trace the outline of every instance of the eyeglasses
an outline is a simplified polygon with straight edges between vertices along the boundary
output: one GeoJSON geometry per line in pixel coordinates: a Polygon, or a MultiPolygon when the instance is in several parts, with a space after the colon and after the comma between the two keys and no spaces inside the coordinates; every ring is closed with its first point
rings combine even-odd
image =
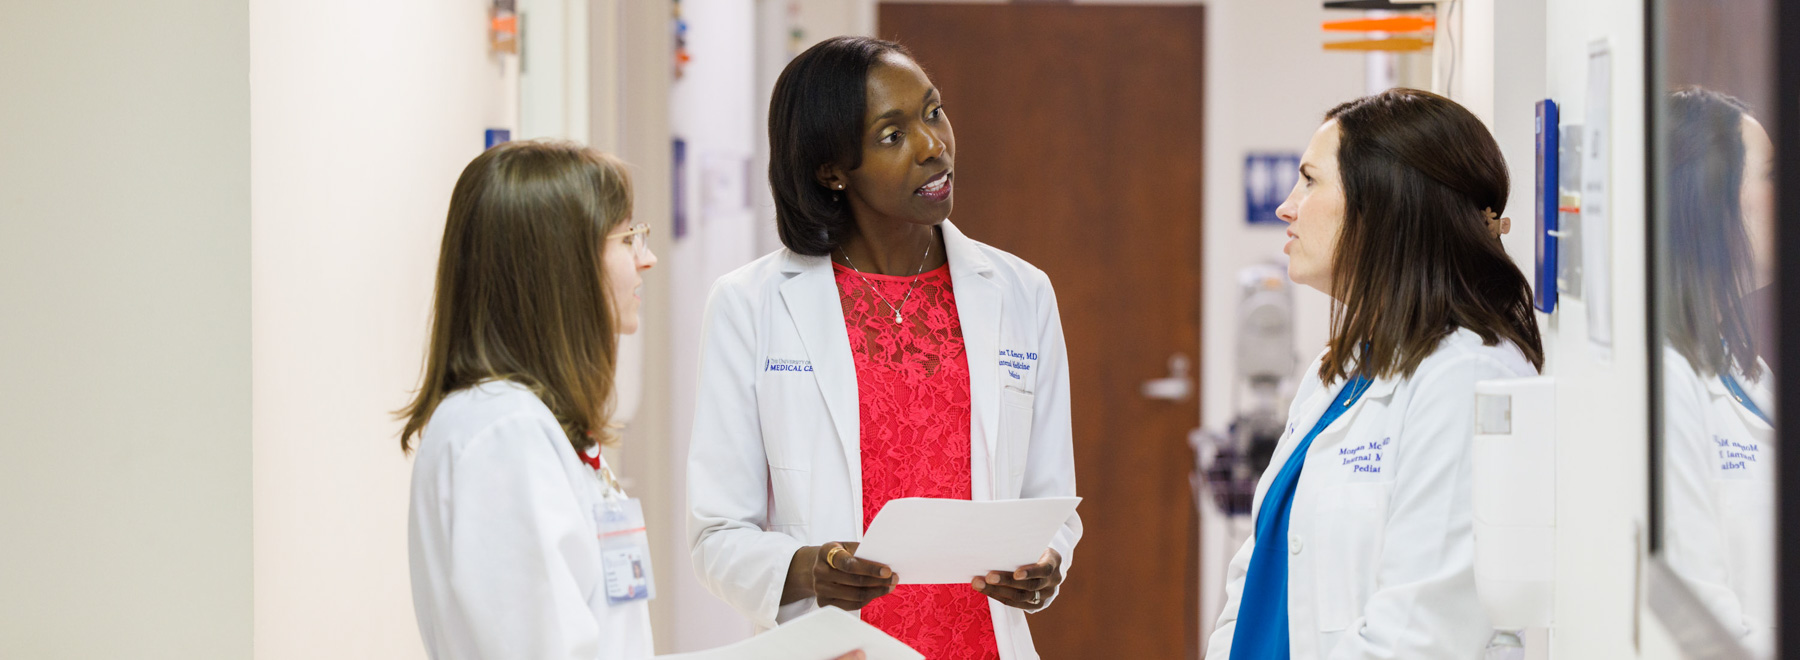
{"type": "Polygon", "coordinates": [[[647,259],[650,251],[648,241],[650,227],[645,223],[637,223],[630,226],[625,230],[607,235],[607,239],[623,237],[629,237],[628,242],[634,257],[640,263],[647,259]]]}

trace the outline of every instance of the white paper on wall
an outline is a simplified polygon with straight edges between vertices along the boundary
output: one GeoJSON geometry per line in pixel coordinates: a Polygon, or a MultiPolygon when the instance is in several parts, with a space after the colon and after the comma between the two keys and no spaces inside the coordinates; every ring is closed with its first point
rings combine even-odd
{"type": "Polygon", "coordinates": [[[1610,48],[1605,40],[1590,44],[1582,173],[1581,245],[1583,268],[1582,273],[1590,343],[1595,358],[1604,364],[1612,361],[1613,332],[1611,288],[1612,272],[1610,233],[1610,154],[1611,69],[1610,48]]]}

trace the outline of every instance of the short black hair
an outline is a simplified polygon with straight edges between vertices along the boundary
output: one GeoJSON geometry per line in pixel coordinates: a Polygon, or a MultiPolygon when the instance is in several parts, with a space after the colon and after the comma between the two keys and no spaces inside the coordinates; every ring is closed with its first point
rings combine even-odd
{"type": "Polygon", "coordinates": [[[788,249],[803,255],[827,255],[856,231],[847,201],[819,183],[817,173],[819,166],[833,163],[850,170],[860,166],[862,122],[866,109],[866,83],[869,70],[886,54],[895,53],[911,58],[910,52],[898,43],[865,37],[845,36],[821,41],[792,60],[777,79],[771,99],[768,130],[770,143],[769,181],[774,200],[779,238],[788,249]]]}

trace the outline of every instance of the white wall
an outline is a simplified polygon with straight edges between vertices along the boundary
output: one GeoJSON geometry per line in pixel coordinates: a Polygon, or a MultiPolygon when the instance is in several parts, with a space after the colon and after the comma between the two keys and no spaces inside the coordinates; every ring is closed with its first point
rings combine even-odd
{"type": "MultiPolygon", "coordinates": [[[[1564,125],[1586,121],[1589,43],[1604,39],[1612,48],[1611,126],[1612,296],[1614,346],[1610,362],[1589,347],[1586,303],[1564,297],[1554,315],[1538,315],[1547,355],[1546,373],[1558,379],[1557,517],[1558,521],[1556,624],[1549,651],[1557,657],[1680,657],[1639,602],[1639,574],[1646,512],[1647,429],[1644,253],[1643,26],[1642,3],[1634,0],[1463,0],[1457,17],[1443,22],[1457,31],[1457,74],[1449,91],[1493,128],[1513,173],[1513,191],[1508,213],[1514,220],[1514,232],[1505,240],[1508,251],[1529,275],[1535,258],[1533,201],[1535,186],[1534,102],[1547,96],[1559,102],[1564,125]]],[[[1438,58],[1441,86],[1450,49],[1438,58]]],[[[1439,6],[1440,19],[1448,18],[1449,6],[1439,6]]]]}
{"type": "MultiPolygon", "coordinates": [[[[1236,274],[1243,267],[1268,261],[1284,264],[1285,227],[1248,226],[1243,188],[1244,157],[1251,151],[1303,151],[1327,110],[1339,103],[1365,95],[1365,59],[1361,54],[1325,52],[1321,45],[1329,39],[1318,27],[1325,20],[1353,17],[1355,13],[1325,11],[1315,0],[1214,0],[1207,4],[1207,54],[1202,327],[1201,394],[1202,424],[1221,431],[1237,413],[1234,402],[1237,307],[1240,298],[1236,274]]],[[[1223,600],[1223,568],[1248,532],[1246,525],[1232,525],[1211,506],[1202,508],[1201,632],[1209,635],[1223,600]]],[[[1296,349],[1303,367],[1322,349],[1328,333],[1329,298],[1313,289],[1295,285],[1296,349]]]]}
{"type": "Polygon", "coordinates": [[[484,0],[398,0],[386,2],[249,0],[249,197],[253,355],[254,471],[238,473],[237,480],[255,489],[255,658],[423,658],[410,598],[405,531],[411,463],[399,450],[394,410],[404,405],[419,378],[437,253],[451,189],[463,166],[482,150],[484,128],[515,128],[514,100],[505,61],[488,56],[484,0]]]}
{"type": "MultiPolygon", "coordinates": [[[[1582,123],[1587,106],[1588,44],[1604,38],[1612,48],[1611,118],[1613,355],[1610,365],[1598,360],[1588,345],[1585,303],[1564,297],[1556,314],[1542,321],[1550,373],[1558,378],[1558,471],[1557,628],[1552,648],[1559,657],[1631,657],[1637,648],[1634,627],[1639,618],[1637,570],[1642,554],[1640,546],[1646,511],[1646,489],[1648,412],[1645,401],[1647,376],[1645,250],[1643,71],[1643,3],[1633,0],[1548,0],[1546,30],[1548,95],[1560,102],[1564,123],[1582,123]]],[[[1643,657],[1673,657],[1649,642],[1646,638],[1643,657]]]]}
{"type": "Polygon", "coordinates": [[[686,460],[695,406],[701,321],[708,292],[716,278],[758,257],[755,214],[749,201],[755,188],[766,188],[766,179],[752,169],[753,157],[766,132],[755,121],[756,6],[753,0],[684,0],[681,7],[688,27],[686,44],[691,60],[671,87],[668,108],[670,133],[686,142],[685,168],[680,171],[687,235],[674,238],[664,256],[667,272],[668,336],[667,371],[670,375],[668,437],[664,448],[670,469],[656,486],[674,505],[661,526],[672,555],[661,572],[658,598],[676,614],[656,621],[666,630],[658,634],[663,652],[700,650],[747,638],[754,630],[748,621],[699,584],[686,545],[686,460]]]}
{"type": "MultiPolygon", "coordinates": [[[[1286,264],[1284,226],[1248,226],[1243,189],[1244,156],[1252,151],[1303,151],[1326,111],[1337,104],[1364,95],[1365,59],[1359,54],[1326,52],[1321,48],[1327,37],[1317,27],[1323,20],[1345,17],[1341,11],[1328,13],[1312,0],[1215,0],[1207,4],[1206,157],[1202,363],[1202,422],[1210,428],[1222,428],[1235,414],[1231,390],[1234,377],[1238,294],[1236,272],[1245,266],[1270,261],[1286,264]]],[[[1321,350],[1327,337],[1329,298],[1313,289],[1296,286],[1296,343],[1303,365],[1321,350]]]]}
{"type": "MultiPolygon", "coordinates": [[[[1454,30],[1454,38],[1441,40],[1447,46],[1438,52],[1447,55],[1453,42],[1457,53],[1454,78],[1447,80],[1440,74],[1437,85],[1454,84],[1448,94],[1480,118],[1494,135],[1509,165],[1512,186],[1505,214],[1513,220],[1513,232],[1503,237],[1503,244],[1530,282],[1535,285],[1535,197],[1536,103],[1546,97],[1546,0],[1459,0],[1452,19],[1440,21],[1454,30]]],[[[1439,7],[1440,16],[1449,12],[1449,5],[1439,7]]]]}
{"type": "MultiPolygon", "coordinates": [[[[1456,77],[1448,90],[1494,129],[1513,174],[1513,193],[1508,207],[1515,229],[1505,242],[1509,252],[1530,277],[1535,256],[1533,200],[1535,193],[1534,103],[1547,95],[1560,103],[1563,124],[1585,122],[1589,43],[1604,39],[1612,48],[1611,161],[1613,351],[1609,362],[1589,347],[1586,303],[1564,297],[1554,315],[1538,315],[1547,355],[1545,373],[1558,378],[1556,625],[1549,650],[1554,657],[1664,658],[1680,657],[1640,602],[1639,577],[1647,499],[1645,473],[1647,467],[1645,226],[1642,3],[1635,0],[1463,0],[1452,19],[1447,4],[1439,7],[1440,22],[1455,30],[1456,77]]],[[[1441,40],[1438,83],[1441,90],[1452,49],[1441,40]]]]}
{"type": "Polygon", "coordinates": [[[599,73],[591,70],[590,46],[591,14],[606,11],[611,3],[604,0],[519,0],[515,6],[520,28],[520,57],[511,59],[518,63],[519,117],[516,139],[557,138],[589,143],[591,125],[589,88],[592,77],[599,73]]]}
{"type": "Polygon", "coordinates": [[[0,41],[0,127],[0,310],[0,521],[0,658],[244,658],[251,650],[250,255],[248,30],[244,3],[222,0],[147,3],[101,0],[7,3],[7,37],[0,41]]]}

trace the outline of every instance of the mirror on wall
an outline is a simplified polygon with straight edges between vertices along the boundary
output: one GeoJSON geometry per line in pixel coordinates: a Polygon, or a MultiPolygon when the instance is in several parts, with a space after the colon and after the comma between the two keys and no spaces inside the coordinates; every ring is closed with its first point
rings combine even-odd
{"type": "Polygon", "coordinates": [[[1778,255],[1774,242],[1774,69],[1776,0],[1653,0],[1650,87],[1652,316],[1651,371],[1658,468],[1652,481],[1655,487],[1653,549],[1661,575],[1675,584],[1652,593],[1653,606],[1691,653],[1705,647],[1707,657],[1774,658],[1776,630],[1775,480],[1773,339],[1776,329],[1773,290],[1778,255]],[[1680,607],[1665,601],[1678,594],[1680,607]]]}

